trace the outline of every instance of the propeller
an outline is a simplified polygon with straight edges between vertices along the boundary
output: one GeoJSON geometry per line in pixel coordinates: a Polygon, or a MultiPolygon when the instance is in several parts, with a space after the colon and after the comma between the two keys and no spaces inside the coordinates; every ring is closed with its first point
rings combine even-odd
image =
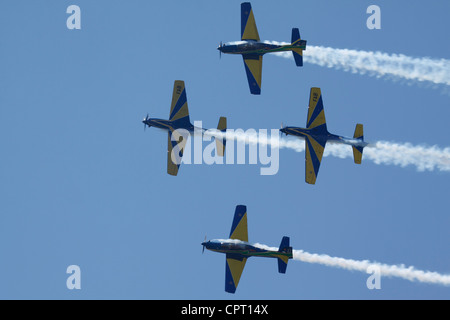
{"type": "Polygon", "coordinates": [[[221,60],[221,55],[222,51],[221,50],[222,46],[222,42],[221,40],[218,48],[219,52],[219,57],[221,60]]]}
{"type": "MultiPolygon", "coordinates": [[[[280,137],[282,137],[283,132],[281,130],[279,131],[280,137]]],[[[284,128],[283,123],[284,122],[281,122],[281,126],[280,129],[283,129],[284,128]]]]}
{"type": "Polygon", "coordinates": [[[149,114],[147,112],[147,114],[143,121],[144,125],[144,132],[145,130],[147,125],[146,121],[147,122],[149,118],[149,114]]]}
{"type": "Polygon", "coordinates": [[[203,249],[202,250],[202,255],[204,252],[205,248],[205,244],[204,243],[206,242],[207,238],[206,234],[205,237],[203,244],[202,242],[203,249]]]}

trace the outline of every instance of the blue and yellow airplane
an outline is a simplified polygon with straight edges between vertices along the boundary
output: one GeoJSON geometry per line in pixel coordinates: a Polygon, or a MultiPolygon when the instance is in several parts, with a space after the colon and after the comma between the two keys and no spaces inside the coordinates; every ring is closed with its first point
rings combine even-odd
{"type": "Polygon", "coordinates": [[[268,257],[277,258],[278,262],[278,269],[279,273],[285,273],[286,271],[288,260],[293,258],[292,251],[292,247],[290,247],[290,238],[286,236],[282,238],[281,244],[278,251],[272,251],[257,245],[252,245],[248,243],[247,212],[246,206],[239,204],[236,208],[229,239],[219,239],[206,241],[202,243],[204,252],[205,248],[209,250],[226,254],[225,292],[235,293],[237,287],[242,273],[248,258],[253,256],[258,257],[268,257]]]}
{"type": "Polygon", "coordinates": [[[357,124],[353,138],[348,138],[332,134],[328,132],[325,117],[321,92],[321,89],[312,87],[310,91],[309,107],[308,110],[306,128],[292,127],[281,127],[280,132],[290,135],[301,137],[305,139],[305,160],[306,168],[305,179],[308,184],[315,184],[325,147],[327,142],[351,145],[353,149],[354,162],[360,165],[362,160],[363,148],[369,144],[364,141],[363,128],[363,124],[357,124]]]}
{"type": "MultiPolygon", "coordinates": [[[[147,115],[143,120],[144,125],[144,129],[148,126],[163,129],[168,131],[168,146],[167,169],[167,173],[176,177],[179,168],[188,136],[183,133],[188,133],[191,135],[198,132],[203,134],[203,132],[207,129],[195,127],[190,122],[188,107],[184,81],[175,80],[174,85],[169,120],[165,120],[156,118],[151,118],[147,115]]],[[[216,146],[216,151],[218,156],[224,156],[226,141],[215,136],[216,146]]],[[[226,117],[220,117],[217,129],[222,132],[226,132],[227,121],[226,117]]]]}
{"type": "Polygon", "coordinates": [[[303,66],[303,52],[306,48],[306,40],[301,40],[298,28],[292,28],[291,44],[285,45],[278,45],[262,42],[260,42],[260,38],[258,33],[252,8],[250,3],[246,2],[241,4],[241,41],[222,44],[217,48],[221,53],[236,54],[242,54],[245,68],[251,93],[257,95],[261,94],[262,64],[262,58],[265,53],[271,53],[285,51],[292,51],[297,66],[303,66]]]}

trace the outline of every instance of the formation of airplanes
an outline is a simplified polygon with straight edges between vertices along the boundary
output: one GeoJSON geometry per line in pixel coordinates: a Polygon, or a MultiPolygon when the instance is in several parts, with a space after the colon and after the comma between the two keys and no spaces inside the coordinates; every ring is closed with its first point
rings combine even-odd
{"type": "MultiPolygon", "coordinates": [[[[305,140],[305,181],[309,184],[315,184],[325,148],[327,142],[344,144],[352,146],[355,164],[361,164],[364,147],[368,145],[364,140],[363,125],[357,123],[353,138],[345,137],[329,133],[327,127],[324,110],[321,89],[313,86],[310,90],[309,103],[305,128],[286,126],[280,128],[280,133],[297,137],[305,140]]],[[[226,254],[225,291],[234,294],[248,258],[253,256],[277,258],[279,272],[285,274],[288,260],[293,258],[289,237],[283,237],[278,251],[270,250],[248,243],[247,212],[246,206],[238,205],[235,212],[229,239],[205,240],[202,244],[204,249],[226,254]]],[[[262,58],[264,54],[283,51],[292,51],[296,66],[303,66],[303,52],[306,48],[306,41],[300,38],[299,29],[293,27],[292,32],[291,43],[287,45],[276,45],[260,41],[251,4],[246,2],[241,4],[241,41],[231,43],[221,44],[217,49],[222,53],[242,55],[251,94],[259,95],[261,91],[262,67],[262,58]]],[[[183,149],[189,137],[197,132],[203,133],[207,129],[195,127],[190,121],[184,80],[175,80],[170,111],[168,120],[146,117],[142,121],[145,127],[154,127],[168,131],[167,166],[167,174],[177,176],[183,155],[183,149]]],[[[224,137],[215,137],[217,155],[224,156],[225,152],[226,141],[224,137]]],[[[217,130],[226,134],[227,126],[227,117],[220,117],[217,130]]]]}

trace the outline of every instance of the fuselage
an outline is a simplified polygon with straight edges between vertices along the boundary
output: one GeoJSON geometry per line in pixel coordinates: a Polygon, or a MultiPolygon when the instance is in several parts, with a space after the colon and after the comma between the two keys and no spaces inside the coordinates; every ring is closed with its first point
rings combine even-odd
{"type": "Polygon", "coordinates": [[[319,141],[334,143],[344,144],[353,146],[358,147],[364,147],[369,144],[365,142],[362,139],[346,137],[332,134],[327,131],[318,133],[317,130],[297,127],[285,127],[279,130],[287,135],[291,135],[303,138],[310,136],[314,138],[319,141]]]}
{"type": "Polygon", "coordinates": [[[147,126],[151,127],[155,127],[161,129],[173,131],[175,130],[182,129],[186,130],[191,134],[198,131],[202,132],[206,130],[206,129],[198,127],[196,127],[190,123],[183,121],[184,122],[166,120],[162,119],[154,118],[145,118],[142,122],[147,126]]]}
{"type": "Polygon", "coordinates": [[[292,258],[292,252],[283,252],[264,249],[246,242],[240,240],[230,239],[216,239],[201,243],[208,250],[222,253],[229,254],[239,257],[246,258],[253,256],[264,257],[269,257],[278,258],[283,257],[292,258]]]}
{"type": "Polygon", "coordinates": [[[217,49],[223,53],[232,54],[249,54],[262,55],[266,53],[269,53],[285,51],[289,51],[293,49],[306,49],[306,40],[300,40],[297,44],[293,45],[289,44],[285,45],[278,45],[262,42],[248,40],[246,41],[240,41],[228,43],[221,45],[217,49]]]}

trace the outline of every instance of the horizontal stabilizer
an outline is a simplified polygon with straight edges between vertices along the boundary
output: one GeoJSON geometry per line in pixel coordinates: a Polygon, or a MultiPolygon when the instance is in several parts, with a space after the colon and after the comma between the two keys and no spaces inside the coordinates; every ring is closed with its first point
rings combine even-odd
{"type": "Polygon", "coordinates": [[[292,259],[293,255],[292,254],[292,247],[290,247],[290,238],[285,236],[282,239],[278,252],[282,253],[284,255],[282,255],[277,258],[278,262],[278,269],[279,273],[284,273],[286,272],[287,264],[289,259],[292,259]]]}
{"type": "MultiPolygon", "coordinates": [[[[216,141],[216,149],[217,155],[223,157],[225,152],[226,142],[226,141],[225,137],[221,138],[216,137],[215,139],[216,141]]],[[[227,129],[227,118],[225,117],[220,117],[217,129],[223,133],[225,134],[227,129]]]]}
{"type": "MultiPolygon", "coordinates": [[[[295,61],[297,66],[303,66],[303,49],[299,48],[294,48],[296,49],[292,49],[293,55],[295,61]]],[[[296,46],[300,41],[301,40],[299,30],[298,28],[294,28],[292,29],[291,44],[292,46],[296,46]]]]}
{"type": "Polygon", "coordinates": [[[301,40],[299,30],[298,28],[294,28],[292,29],[291,44],[294,45],[300,40],[301,40]]]}
{"type": "Polygon", "coordinates": [[[355,129],[354,136],[355,139],[359,139],[364,140],[363,125],[361,124],[357,124],[355,129]]]}
{"type": "Polygon", "coordinates": [[[278,262],[278,269],[279,273],[284,273],[282,274],[286,273],[287,266],[288,260],[287,258],[277,258],[278,262]]]}
{"type": "MultiPolygon", "coordinates": [[[[362,161],[363,147],[357,146],[353,146],[353,150],[354,162],[357,164],[361,164],[362,161]]],[[[355,139],[359,139],[363,141],[364,140],[363,125],[361,124],[357,124],[355,129],[354,136],[355,139]]]]}
{"type": "Polygon", "coordinates": [[[361,164],[362,162],[363,147],[358,147],[352,146],[353,150],[354,162],[357,164],[361,164]]]}
{"type": "Polygon", "coordinates": [[[294,59],[297,66],[299,67],[303,66],[303,49],[292,49],[294,59]]]}

